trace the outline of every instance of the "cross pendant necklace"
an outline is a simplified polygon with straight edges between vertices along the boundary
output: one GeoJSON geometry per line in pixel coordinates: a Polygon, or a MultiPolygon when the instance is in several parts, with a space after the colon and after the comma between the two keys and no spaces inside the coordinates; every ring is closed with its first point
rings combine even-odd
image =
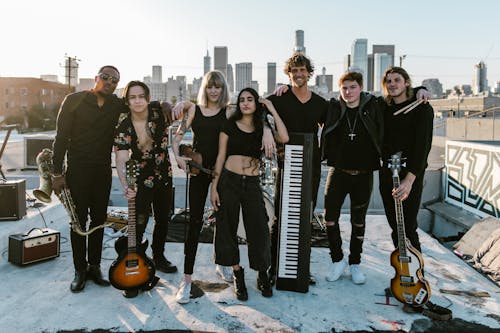
{"type": "Polygon", "coordinates": [[[348,135],[351,141],[355,140],[354,139],[357,134],[355,133],[354,132],[357,122],[358,118],[358,114],[356,109],[356,113],[353,125],[351,127],[351,123],[350,121],[348,111],[346,114],[347,121],[349,129],[349,133],[348,135]]]}

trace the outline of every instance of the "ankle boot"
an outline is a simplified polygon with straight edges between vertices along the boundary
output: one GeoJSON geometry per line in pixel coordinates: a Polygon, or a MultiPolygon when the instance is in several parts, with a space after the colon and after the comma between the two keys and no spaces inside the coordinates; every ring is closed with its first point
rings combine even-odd
{"type": "Polygon", "coordinates": [[[248,295],[245,283],[244,276],[244,270],[242,267],[238,270],[234,270],[233,272],[234,280],[234,286],[235,294],[238,300],[244,301],[248,300],[248,295]]]}
{"type": "Polygon", "coordinates": [[[70,289],[73,292],[79,292],[83,290],[85,286],[86,280],[86,270],[76,270],[74,280],[71,282],[70,289]]]}
{"type": "Polygon", "coordinates": [[[266,271],[261,271],[258,273],[257,282],[257,287],[261,292],[263,297],[272,297],[272,293],[273,294],[271,285],[269,277],[266,271]]]}
{"type": "Polygon", "coordinates": [[[87,271],[87,279],[93,280],[95,283],[101,286],[109,286],[110,282],[105,279],[104,278],[100,268],[100,265],[89,265],[87,271]]]}

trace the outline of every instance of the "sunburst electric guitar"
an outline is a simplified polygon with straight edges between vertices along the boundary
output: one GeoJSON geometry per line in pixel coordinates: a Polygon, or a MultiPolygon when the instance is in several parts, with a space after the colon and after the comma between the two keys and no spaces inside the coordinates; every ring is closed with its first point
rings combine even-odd
{"type": "MultiPolygon", "coordinates": [[[[128,233],[127,237],[122,237],[116,241],[115,248],[119,255],[117,259],[112,264],[109,271],[109,279],[111,284],[116,288],[122,290],[132,290],[145,288],[152,282],[155,276],[155,267],[153,262],[145,253],[148,243],[145,241],[138,245],[136,241],[136,225],[135,198],[128,201],[128,233]]],[[[129,160],[126,164],[127,183],[129,187],[136,187],[137,162],[133,160],[129,160]]]]}
{"type": "MultiPolygon", "coordinates": [[[[430,297],[431,293],[429,284],[423,275],[424,262],[421,253],[411,245],[410,241],[406,238],[404,222],[403,208],[401,200],[394,198],[396,215],[398,239],[398,247],[392,253],[390,258],[391,264],[395,270],[396,274],[391,280],[391,291],[394,297],[399,301],[403,303],[415,306],[420,306],[425,304],[430,297]]],[[[391,156],[389,163],[389,167],[392,173],[393,187],[396,188],[400,185],[399,173],[401,166],[401,151],[391,156]]]]}

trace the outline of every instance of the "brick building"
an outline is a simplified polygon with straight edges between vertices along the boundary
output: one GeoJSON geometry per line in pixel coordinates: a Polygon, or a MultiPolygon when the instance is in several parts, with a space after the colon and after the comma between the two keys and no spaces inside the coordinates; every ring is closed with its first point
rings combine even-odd
{"type": "MultiPolygon", "coordinates": [[[[58,107],[65,97],[70,92],[68,85],[57,82],[46,81],[42,79],[34,78],[0,77],[0,122],[7,117],[15,117],[24,116],[30,111],[35,109],[51,111],[58,107]]],[[[70,91],[74,91],[73,87],[70,91]]]]}

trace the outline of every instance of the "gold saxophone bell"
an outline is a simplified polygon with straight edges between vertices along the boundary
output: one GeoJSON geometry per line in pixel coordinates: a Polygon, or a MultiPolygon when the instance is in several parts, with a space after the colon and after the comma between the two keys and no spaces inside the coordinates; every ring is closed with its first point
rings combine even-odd
{"type": "Polygon", "coordinates": [[[49,203],[51,202],[51,198],[52,188],[51,181],[43,178],[40,178],[40,187],[37,189],[33,190],[33,194],[36,198],[37,199],[45,203],[49,203]]]}
{"type": "Polygon", "coordinates": [[[51,150],[47,148],[45,148],[37,155],[36,160],[40,177],[40,185],[38,189],[33,190],[33,195],[39,200],[46,203],[51,203],[52,186],[52,182],[51,178],[52,172],[52,156],[53,154],[51,150]]]}

